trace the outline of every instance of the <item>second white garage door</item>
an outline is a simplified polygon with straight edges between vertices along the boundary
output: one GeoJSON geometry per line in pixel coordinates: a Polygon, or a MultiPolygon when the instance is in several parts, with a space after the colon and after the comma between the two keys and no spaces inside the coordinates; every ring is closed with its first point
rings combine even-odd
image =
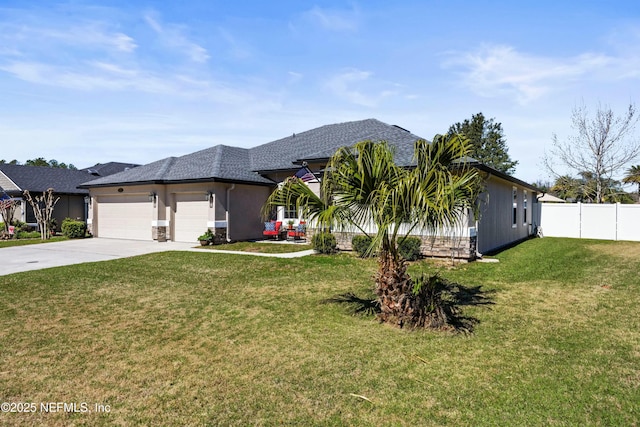
{"type": "Polygon", "coordinates": [[[153,212],[153,205],[148,199],[148,195],[119,195],[115,196],[98,196],[98,237],[130,239],[141,240],[152,240],[151,223],[153,212]]]}
{"type": "Polygon", "coordinates": [[[196,243],[198,237],[206,231],[207,227],[209,208],[209,202],[204,200],[205,196],[202,192],[192,194],[176,194],[175,198],[174,229],[174,241],[196,243]]]}

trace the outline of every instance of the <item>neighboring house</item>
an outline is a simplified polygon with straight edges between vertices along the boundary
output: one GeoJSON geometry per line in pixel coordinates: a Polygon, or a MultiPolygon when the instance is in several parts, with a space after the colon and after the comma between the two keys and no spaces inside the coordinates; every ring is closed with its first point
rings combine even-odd
{"type": "Polygon", "coordinates": [[[567,201],[548,193],[543,193],[538,197],[538,201],[544,203],[567,203],[567,201]]]}
{"type": "MultiPolygon", "coordinates": [[[[419,137],[400,127],[386,124],[372,119],[323,126],[249,149],[219,145],[180,157],[171,157],[105,177],[86,182],[80,186],[91,191],[88,222],[95,236],[146,240],[194,242],[208,227],[230,240],[261,239],[264,226],[260,213],[262,206],[276,185],[297,172],[304,164],[319,177],[330,156],[339,148],[353,145],[361,140],[386,141],[395,148],[396,161],[400,166],[413,166],[413,144],[419,137]]],[[[457,257],[474,258],[477,251],[485,252],[509,245],[530,236],[538,220],[537,199],[538,189],[528,184],[476,162],[475,166],[485,178],[486,191],[480,196],[482,216],[479,221],[467,216],[463,225],[448,231],[444,238],[424,237],[424,250],[433,254],[450,256],[453,251],[457,257]]],[[[278,220],[297,219],[296,211],[280,208],[275,214],[278,220]]],[[[350,236],[343,236],[343,246],[349,246],[350,236]]],[[[319,191],[319,183],[309,183],[314,190],[319,191]]]]}
{"type": "MultiPolygon", "coordinates": [[[[32,208],[24,198],[24,191],[28,190],[34,199],[50,188],[54,189],[54,196],[59,198],[54,208],[53,216],[56,220],[59,229],[63,220],[68,217],[74,219],[86,220],[87,214],[87,206],[89,190],[77,188],[82,183],[94,176],[85,170],[73,170],[40,166],[33,166],[6,164],[0,164],[0,187],[11,197],[20,201],[20,205],[15,214],[15,219],[31,224],[36,224],[36,219],[32,208]]],[[[105,165],[110,165],[108,169],[99,169],[103,173],[111,173],[120,172],[133,165],[126,164],[108,163],[105,165]]]]}
{"type": "Polygon", "coordinates": [[[94,176],[99,177],[111,175],[117,173],[134,168],[140,166],[139,164],[135,164],[115,162],[111,162],[103,164],[99,163],[93,166],[86,168],[80,170],[84,171],[94,176]]]}

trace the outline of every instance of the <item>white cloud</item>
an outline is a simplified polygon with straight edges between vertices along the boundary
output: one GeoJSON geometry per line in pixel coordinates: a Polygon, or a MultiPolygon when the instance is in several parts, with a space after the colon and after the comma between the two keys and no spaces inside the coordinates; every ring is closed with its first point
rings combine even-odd
{"type": "Polygon", "coordinates": [[[43,51],[51,48],[51,46],[70,48],[89,48],[119,52],[133,52],[138,47],[134,39],[128,35],[118,31],[109,30],[104,23],[94,22],[62,22],[31,23],[27,24],[15,23],[0,23],[0,40],[7,46],[12,46],[12,50],[2,49],[7,53],[23,51],[43,51]]]}
{"type": "Polygon", "coordinates": [[[303,18],[316,24],[327,30],[339,32],[353,31],[358,30],[360,18],[358,9],[347,10],[325,9],[315,6],[313,8],[303,13],[303,18]]]}
{"type": "Polygon", "coordinates": [[[234,58],[239,59],[245,59],[251,57],[250,49],[237,40],[230,32],[224,29],[220,28],[219,32],[222,37],[227,43],[229,45],[231,54],[234,58]]]}
{"type": "Polygon", "coordinates": [[[198,44],[192,41],[185,35],[186,29],[182,26],[171,24],[162,24],[155,13],[150,12],[144,15],[145,22],[156,32],[163,44],[187,55],[193,62],[203,63],[207,62],[210,57],[207,50],[198,44]]]}
{"type": "Polygon", "coordinates": [[[134,51],[137,46],[134,41],[134,39],[130,37],[125,34],[119,33],[115,33],[111,39],[114,46],[119,50],[125,52],[130,52],[134,51]]]}
{"type": "Polygon", "coordinates": [[[304,75],[301,73],[296,72],[292,71],[290,71],[287,73],[289,77],[288,82],[290,84],[295,84],[299,82],[303,79],[304,75]]]}
{"type": "Polygon", "coordinates": [[[341,73],[334,76],[327,81],[325,85],[333,94],[353,104],[368,107],[376,107],[384,99],[398,94],[397,85],[372,79],[373,73],[369,71],[364,71],[356,69],[348,69],[341,73]]]}
{"type": "Polygon", "coordinates": [[[561,89],[566,84],[579,79],[585,79],[602,72],[617,62],[615,58],[603,54],[587,53],[567,58],[559,58],[539,56],[519,52],[515,48],[508,46],[484,46],[476,51],[464,53],[451,53],[452,58],[447,60],[443,64],[445,68],[459,68],[465,85],[478,95],[488,97],[515,95],[520,104],[526,104],[547,94],[554,90],[561,89]]]}

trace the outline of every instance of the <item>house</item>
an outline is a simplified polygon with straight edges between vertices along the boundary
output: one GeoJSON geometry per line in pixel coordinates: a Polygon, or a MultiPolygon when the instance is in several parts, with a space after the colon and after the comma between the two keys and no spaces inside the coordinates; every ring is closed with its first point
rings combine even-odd
{"type": "Polygon", "coordinates": [[[542,203],[567,203],[567,201],[548,193],[543,193],[538,197],[538,201],[542,203]]]}
{"type": "MultiPolygon", "coordinates": [[[[369,119],[323,126],[248,149],[219,145],[180,157],[171,157],[82,184],[81,188],[89,189],[91,197],[89,221],[94,236],[163,241],[168,240],[194,242],[208,227],[230,240],[260,239],[264,226],[260,214],[261,207],[277,184],[296,173],[304,165],[318,175],[338,148],[352,145],[363,140],[386,140],[395,150],[398,165],[409,167],[413,165],[413,144],[419,137],[400,127],[386,124],[374,119],[369,119]]],[[[482,210],[486,213],[479,221],[469,217],[459,233],[447,236],[449,240],[436,243],[433,237],[425,237],[425,250],[438,244],[450,254],[452,246],[461,247],[460,257],[475,257],[476,250],[485,252],[530,236],[534,217],[531,205],[536,201],[537,188],[480,164],[475,164],[485,177],[486,189],[482,210]]],[[[281,208],[275,214],[278,220],[297,219],[296,211],[281,208]]],[[[349,236],[344,236],[343,247],[349,247],[349,236]]],[[[309,183],[314,190],[319,191],[319,183],[309,183]]]]}
{"type": "MultiPolygon", "coordinates": [[[[85,220],[87,216],[87,206],[89,191],[77,187],[94,175],[85,170],[73,170],[40,166],[32,166],[8,164],[0,164],[0,186],[11,198],[18,199],[20,203],[15,215],[16,219],[31,224],[35,224],[36,220],[33,210],[23,196],[25,190],[29,191],[33,197],[40,195],[49,188],[53,188],[55,197],[59,198],[54,208],[53,217],[57,222],[58,229],[65,218],[69,218],[85,220]]],[[[134,165],[115,163],[107,163],[108,167],[100,170],[103,174],[119,172],[134,165]]]]}
{"type": "Polygon", "coordinates": [[[99,177],[111,175],[116,173],[134,168],[140,166],[139,164],[135,164],[116,162],[109,162],[104,164],[98,163],[93,166],[86,168],[80,170],[84,171],[94,176],[98,176],[99,177]]]}

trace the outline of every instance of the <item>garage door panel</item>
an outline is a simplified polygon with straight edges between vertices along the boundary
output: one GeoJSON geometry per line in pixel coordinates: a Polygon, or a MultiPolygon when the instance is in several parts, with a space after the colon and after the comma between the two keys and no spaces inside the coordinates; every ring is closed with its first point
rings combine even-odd
{"type": "Polygon", "coordinates": [[[152,240],[151,227],[151,222],[153,211],[153,204],[149,202],[147,195],[129,195],[125,196],[100,196],[98,199],[98,237],[130,239],[141,240],[152,240]]]}
{"type": "Polygon", "coordinates": [[[195,242],[200,235],[204,233],[207,227],[209,208],[209,202],[204,199],[204,193],[196,193],[192,194],[176,194],[175,196],[174,229],[174,241],[187,242],[195,242]]]}

